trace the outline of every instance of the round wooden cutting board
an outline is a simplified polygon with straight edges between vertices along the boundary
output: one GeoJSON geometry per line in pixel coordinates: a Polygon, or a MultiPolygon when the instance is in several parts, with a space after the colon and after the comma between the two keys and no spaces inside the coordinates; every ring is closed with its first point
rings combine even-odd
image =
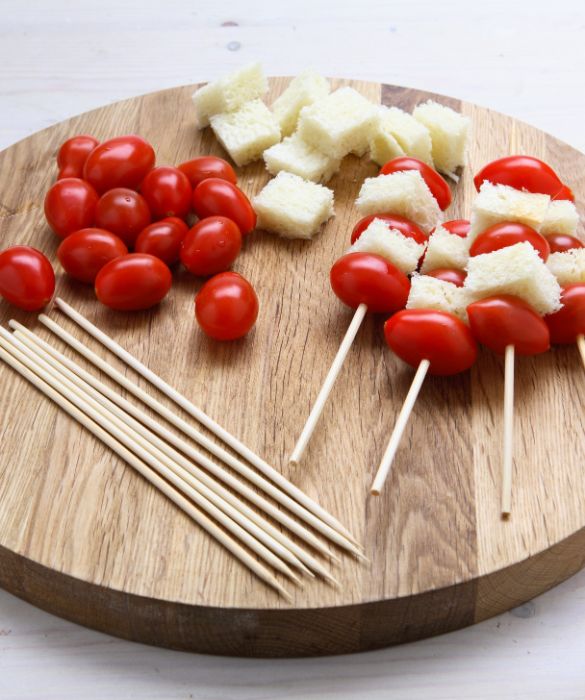
{"type": "MultiPolygon", "coordinates": [[[[336,515],[365,545],[370,566],[345,556],[334,572],[342,583],[341,591],[316,580],[293,590],[294,604],[285,603],[119,459],[7,367],[0,365],[0,585],[18,596],[60,616],[115,635],[152,644],[209,653],[249,656],[296,656],[353,652],[413,640],[469,625],[520,604],[570,576],[585,564],[585,375],[575,347],[557,348],[536,358],[518,358],[516,373],[516,432],[512,517],[502,522],[499,511],[502,428],[503,370],[501,359],[485,351],[471,372],[451,378],[427,378],[382,496],[370,498],[368,489],[414,372],[384,346],[381,317],[367,316],[301,466],[291,471],[286,462],[352,315],[330,292],[328,274],[332,263],[348,246],[349,233],[358,216],[353,204],[363,179],[378,172],[375,164],[349,156],[330,185],[335,191],[336,215],[313,242],[284,241],[260,230],[249,237],[234,268],[253,282],[262,304],[255,332],[242,341],[220,344],[204,338],[193,319],[193,297],[201,282],[179,270],[171,293],[157,309],[137,314],[115,313],[96,303],[92,289],[71,282],[59,270],[57,292],[336,515]]],[[[25,139],[0,154],[0,248],[22,242],[44,250],[54,262],[58,241],[45,224],[42,205],[45,192],[56,177],[55,155],[60,143],[76,133],[91,133],[100,140],[135,132],[154,143],[159,164],[176,164],[200,154],[224,154],[209,130],[196,131],[191,96],[193,85],[139,97],[87,113],[25,139]]],[[[464,112],[473,123],[468,162],[446,218],[468,217],[475,193],[471,175],[486,161],[512,153],[528,153],[547,160],[576,193],[578,207],[585,201],[585,156],[536,129],[480,107],[420,91],[364,82],[333,80],[334,86],[350,84],[373,100],[407,109],[430,97],[464,112]]],[[[239,172],[241,188],[253,196],[268,180],[261,161],[239,172]]],[[[0,303],[1,325],[13,317],[52,339],[35,317],[0,303]]],[[[124,366],[54,309],[48,312],[118,368],[124,366]]],[[[284,89],[289,79],[272,79],[268,103],[284,89]]]]}

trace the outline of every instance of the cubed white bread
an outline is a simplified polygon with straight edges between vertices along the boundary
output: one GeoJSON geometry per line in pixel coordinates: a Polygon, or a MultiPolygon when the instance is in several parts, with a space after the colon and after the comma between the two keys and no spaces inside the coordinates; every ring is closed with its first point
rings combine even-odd
{"type": "Polygon", "coordinates": [[[258,217],[257,227],[279,234],[283,237],[309,239],[318,232],[322,224],[334,214],[334,196],[331,190],[323,186],[303,179],[296,175],[282,171],[264,187],[262,191],[254,198],[253,205],[258,217]]]}
{"type": "Polygon", "coordinates": [[[372,132],[378,120],[378,107],[352,88],[344,86],[301,110],[298,125],[300,135],[306,142],[325,153],[332,158],[342,158],[351,152],[362,154],[367,150],[372,132]]]}
{"type": "Polygon", "coordinates": [[[362,185],[356,204],[358,210],[362,216],[384,213],[391,213],[403,216],[411,220],[427,233],[439,223],[440,210],[435,199],[418,171],[401,171],[395,173],[366,179],[362,185]]]}
{"type": "Polygon", "coordinates": [[[418,243],[414,240],[403,235],[400,231],[390,228],[387,223],[379,219],[374,219],[350,248],[347,252],[363,252],[376,254],[384,258],[407,275],[414,272],[425,249],[424,245],[418,243]]]}
{"type": "Polygon", "coordinates": [[[550,203],[545,215],[540,231],[544,236],[555,233],[575,236],[579,222],[579,216],[576,208],[573,202],[566,200],[553,200],[550,203]]]}
{"type": "Polygon", "coordinates": [[[283,136],[288,136],[296,130],[299,116],[301,109],[328,95],[330,91],[330,84],[324,77],[312,71],[306,71],[294,78],[285,90],[272,104],[272,110],[279,124],[283,136]]]}
{"type": "Polygon", "coordinates": [[[457,168],[465,164],[465,157],[469,124],[469,118],[448,107],[430,100],[425,103],[418,105],[413,111],[413,117],[428,129],[431,137],[433,162],[436,169],[448,174],[453,174],[457,168]]]}
{"type": "Polygon", "coordinates": [[[411,115],[396,107],[389,108],[384,106],[379,109],[379,116],[370,140],[371,157],[378,165],[383,165],[391,159],[405,154],[419,159],[426,163],[432,165],[432,146],[430,134],[427,128],[411,115]]]}
{"type": "Polygon", "coordinates": [[[238,166],[242,166],[261,157],[264,151],[271,146],[280,141],[281,136],[279,126],[274,116],[261,100],[255,100],[243,104],[237,111],[219,114],[211,117],[211,127],[216,137],[238,166]]]}
{"type": "Polygon", "coordinates": [[[423,263],[421,267],[421,272],[426,273],[441,268],[451,268],[463,270],[467,264],[469,256],[468,247],[465,239],[457,235],[451,233],[440,225],[439,225],[429,239],[423,263]]]}
{"type": "Polygon", "coordinates": [[[292,136],[286,138],[281,142],[274,145],[265,151],[263,156],[267,169],[271,174],[275,175],[282,171],[290,172],[312,182],[327,182],[339,168],[340,160],[332,158],[306,143],[296,131],[292,136]]]}
{"type": "Polygon", "coordinates": [[[552,253],[547,260],[547,266],[561,286],[577,283],[585,283],[585,248],[579,249],[572,249],[565,252],[552,253]]]}
{"type": "Polygon", "coordinates": [[[447,312],[456,316],[468,324],[466,309],[470,302],[468,291],[463,287],[459,287],[449,282],[425,275],[416,274],[411,277],[411,286],[406,309],[417,309],[417,308],[438,310],[447,312]]]}
{"type": "Polygon", "coordinates": [[[495,295],[507,294],[519,297],[528,303],[541,315],[552,313],[560,309],[560,287],[554,275],[546,265],[529,242],[522,242],[493,252],[469,258],[467,269],[468,273],[464,285],[474,301],[483,298],[495,295]]]}
{"type": "Polygon", "coordinates": [[[551,199],[548,195],[525,192],[505,185],[498,184],[494,185],[488,181],[484,181],[473,203],[470,230],[466,239],[469,245],[482,232],[489,227],[501,222],[515,222],[525,224],[540,232],[551,199]]]}
{"type": "Polygon", "coordinates": [[[209,83],[196,91],[192,97],[195,106],[197,121],[199,128],[203,128],[208,125],[211,117],[219,113],[232,111],[237,109],[245,103],[262,97],[269,87],[260,64],[254,63],[241,68],[233,73],[214,82],[209,83]]]}

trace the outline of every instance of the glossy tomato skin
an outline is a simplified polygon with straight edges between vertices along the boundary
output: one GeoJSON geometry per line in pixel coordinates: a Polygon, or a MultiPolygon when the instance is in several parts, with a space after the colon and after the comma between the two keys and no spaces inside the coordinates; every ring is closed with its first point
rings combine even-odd
{"type": "Polygon", "coordinates": [[[392,174],[397,172],[414,170],[419,172],[438,204],[440,209],[444,210],[450,205],[452,198],[450,187],[440,174],[427,164],[420,160],[409,156],[400,156],[389,161],[381,168],[380,175],[392,174]]]}
{"type": "Polygon", "coordinates": [[[514,155],[498,159],[489,163],[480,170],[474,178],[475,189],[479,190],[482,184],[486,180],[494,184],[503,184],[520,190],[524,189],[529,192],[547,194],[553,197],[561,190],[563,184],[559,177],[549,165],[534,157],[522,155],[514,155]]]}
{"type": "Polygon", "coordinates": [[[552,198],[555,200],[567,200],[573,202],[575,199],[574,194],[571,189],[567,185],[563,185],[557,194],[552,198]]]}
{"type": "Polygon", "coordinates": [[[196,296],[195,301],[195,310],[197,321],[204,332],[209,336],[217,340],[233,340],[245,336],[253,326],[257,318],[259,306],[256,294],[251,284],[239,274],[232,272],[223,272],[213,277],[205,283],[196,296]]]}
{"type": "Polygon", "coordinates": [[[468,327],[458,318],[447,312],[425,309],[410,309],[400,311],[386,321],[384,328],[386,342],[396,355],[413,367],[417,367],[424,358],[430,362],[429,373],[442,376],[452,375],[468,370],[477,359],[477,344],[468,327]]]}
{"type": "Polygon", "coordinates": [[[235,260],[240,252],[242,236],[239,228],[235,222],[225,217],[213,216],[201,220],[190,229],[182,243],[180,253],[181,263],[193,274],[199,276],[213,275],[227,270],[235,260]]]}
{"type": "Polygon", "coordinates": [[[374,219],[379,219],[385,222],[389,227],[397,230],[406,237],[411,238],[420,244],[425,244],[428,238],[418,226],[411,221],[403,217],[396,215],[383,213],[376,215],[370,215],[363,218],[356,224],[352,232],[351,239],[352,245],[357,240],[374,219]]]}
{"type": "Polygon", "coordinates": [[[517,354],[522,355],[533,355],[547,351],[550,347],[550,336],[548,328],[545,322],[529,304],[517,297],[509,295],[500,295],[482,299],[469,305],[467,311],[471,330],[478,341],[498,354],[504,354],[507,345],[513,345],[517,354]]]}
{"type": "Polygon", "coordinates": [[[195,188],[201,181],[211,178],[217,178],[225,180],[235,185],[237,184],[237,177],[235,172],[231,165],[226,161],[218,157],[212,156],[201,156],[180,164],[178,167],[188,178],[192,188],[195,188]]]}
{"type": "Polygon", "coordinates": [[[103,194],[100,198],[96,208],[95,219],[96,225],[117,235],[129,248],[133,247],[139,234],[151,221],[151,214],[146,200],[136,191],[126,188],[114,188],[103,194]]]}
{"type": "Polygon", "coordinates": [[[98,300],[106,306],[115,310],[130,311],[147,309],[159,303],[166,295],[171,288],[172,278],[170,270],[160,259],[146,254],[132,253],[113,260],[101,269],[95,280],[95,289],[98,300]]]}
{"type": "Polygon", "coordinates": [[[578,335],[585,334],[585,283],[576,283],[563,288],[561,296],[561,301],[563,306],[558,312],[544,317],[544,320],[549,328],[551,344],[570,344],[575,342],[578,335]]]}
{"type": "Polygon", "coordinates": [[[330,280],[333,291],[342,302],[352,308],[357,308],[361,303],[365,303],[369,311],[376,313],[392,313],[405,306],[410,289],[410,283],[405,274],[385,259],[377,255],[366,253],[349,253],[338,259],[330,270],[330,280]]]}
{"type": "Polygon", "coordinates": [[[230,182],[217,178],[208,178],[199,183],[193,191],[193,208],[197,216],[201,219],[211,216],[224,216],[234,221],[238,226],[243,237],[251,232],[256,227],[256,215],[249,200],[241,190],[230,182]]]}
{"type": "Polygon", "coordinates": [[[84,165],[87,158],[93,149],[100,144],[98,140],[91,136],[85,135],[80,135],[71,138],[64,142],[60,148],[57,157],[57,162],[59,169],[58,179],[62,179],[68,177],[82,178],[84,165]]]}
{"type": "Polygon", "coordinates": [[[148,172],[153,168],[155,161],[155,155],[154,150],[150,144],[139,136],[131,135],[113,138],[100,144],[89,155],[84,165],[83,178],[93,185],[97,192],[101,194],[110,189],[121,187],[137,189],[148,172]]]}
{"type": "Polygon", "coordinates": [[[58,236],[62,238],[79,229],[94,225],[96,207],[98,202],[98,196],[94,188],[86,182],[78,178],[64,178],[56,182],[48,191],[45,197],[44,206],[45,217],[50,227],[58,236]]]}
{"type": "Polygon", "coordinates": [[[84,283],[93,284],[98,273],[107,263],[116,258],[127,254],[128,250],[123,241],[117,236],[106,230],[98,228],[86,228],[73,233],[62,241],[57,251],[57,256],[64,270],[73,278],[84,283]]]}
{"type": "MultiPolygon", "coordinates": [[[[470,221],[465,219],[458,219],[444,222],[440,225],[444,228],[451,233],[459,236],[463,238],[466,238],[469,232],[470,226],[470,221]]],[[[430,233],[434,232],[434,230],[430,233]]]]}
{"type": "Polygon", "coordinates": [[[175,217],[182,218],[186,217],[190,210],[193,191],[187,176],[177,168],[169,166],[160,166],[150,171],[143,180],[140,190],[147,202],[153,217],[156,220],[168,217],[175,217]]]}
{"type": "Polygon", "coordinates": [[[465,271],[452,268],[438,268],[431,271],[425,272],[425,275],[453,284],[458,287],[463,287],[467,275],[465,271]]]}
{"type": "Polygon", "coordinates": [[[134,248],[135,252],[149,254],[161,259],[166,265],[172,265],[179,260],[181,244],[188,230],[188,228],[184,221],[175,217],[169,217],[153,223],[142,230],[137,239],[134,248]]]}
{"type": "Polygon", "coordinates": [[[44,307],[52,298],[55,288],[55,277],[53,269],[49,261],[40,251],[28,246],[13,246],[0,253],[0,295],[10,303],[27,311],[35,311],[44,307]]]}
{"type": "Polygon", "coordinates": [[[558,252],[565,252],[572,249],[584,248],[583,244],[579,239],[567,234],[550,234],[545,236],[549,246],[551,254],[558,252]]]}
{"type": "Polygon", "coordinates": [[[496,224],[488,228],[477,236],[470,247],[469,253],[470,257],[493,252],[500,249],[514,245],[521,242],[526,242],[530,243],[545,263],[549,256],[550,250],[549,244],[545,238],[531,227],[521,223],[505,222],[496,224]]]}

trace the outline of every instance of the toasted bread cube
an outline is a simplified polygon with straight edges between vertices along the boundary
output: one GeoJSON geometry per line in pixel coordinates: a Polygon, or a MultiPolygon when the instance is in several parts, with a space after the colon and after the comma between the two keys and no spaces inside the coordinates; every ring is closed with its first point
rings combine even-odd
{"type": "Polygon", "coordinates": [[[551,254],[547,261],[547,266],[561,286],[577,283],[585,283],[585,248],[580,248],[551,254]]]}
{"type": "Polygon", "coordinates": [[[421,272],[426,273],[441,268],[451,268],[463,270],[467,263],[469,256],[468,247],[465,239],[457,235],[451,233],[439,224],[429,239],[423,263],[421,267],[421,272]]]}
{"type": "Polygon", "coordinates": [[[432,159],[436,169],[450,175],[454,174],[457,169],[465,164],[465,157],[469,124],[469,118],[443,105],[430,100],[425,103],[418,105],[413,111],[413,117],[429,130],[432,144],[432,159]]]}
{"type": "Polygon", "coordinates": [[[327,182],[339,168],[340,159],[333,159],[309,145],[296,133],[271,147],[264,152],[263,156],[267,169],[271,174],[275,175],[282,171],[291,172],[304,179],[316,182],[327,182]]]}
{"type": "Polygon", "coordinates": [[[495,295],[508,294],[519,297],[528,303],[541,315],[552,313],[560,309],[560,286],[553,274],[530,243],[523,242],[489,253],[470,258],[467,267],[468,274],[464,286],[475,300],[495,295]]]}
{"type": "Polygon", "coordinates": [[[353,88],[343,87],[301,110],[298,129],[303,140],[333,158],[338,160],[351,152],[362,154],[366,152],[372,131],[378,119],[378,108],[353,88]]]}
{"type": "Polygon", "coordinates": [[[334,214],[333,205],[334,201],[333,192],[328,188],[303,179],[294,174],[281,171],[275,178],[271,180],[253,200],[253,205],[258,217],[257,227],[277,233],[286,238],[296,238],[309,239],[318,232],[322,224],[334,214]]]}
{"type": "Polygon", "coordinates": [[[403,272],[409,274],[416,270],[419,261],[425,249],[425,245],[417,243],[414,239],[404,236],[400,231],[390,228],[387,223],[379,219],[374,219],[350,248],[348,252],[363,252],[376,254],[386,259],[403,272]]]}
{"type": "Polygon", "coordinates": [[[232,112],[219,114],[211,117],[211,127],[216,137],[238,166],[242,166],[261,157],[264,150],[280,141],[280,129],[273,115],[264,103],[260,99],[243,104],[238,110],[232,112]]]}
{"type": "Polygon", "coordinates": [[[220,113],[234,111],[247,102],[260,98],[267,92],[268,84],[259,63],[255,63],[246,66],[227,76],[206,85],[199,89],[193,94],[192,98],[195,105],[197,121],[199,128],[207,127],[211,117],[220,113]]]}
{"type": "Polygon", "coordinates": [[[418,171],[401,171],[395,173],[366,179],[361,188],[356,204],[358,210],[362,216],[382,213],[391,213],[403,216],[411,220],[427,233],[439,223],[440,210],[435,199],[418,171]]]}
{"type": "Polygon", "coordinates": [[[272,104],[272,110],[279,124],[283,136],[290,136],[296,129],[300,112],[303,107],[310,105],[329,94],[330,90],[329,82],[323,77],[312,71],[306,71],[294,78],[285,90],[272,104]]]}
{"type": "Polygon", "coordinates": [[[575,236],[579,222],[579,216],[576,208],[573,202],[566,200],[553,200],[550,203],[545,215],[540,231],[541,234],[546,236],[554,233],[575,236]]]}
{"type": "Polygon", "coordinates": [[[408,155],[419,159],[428,164],[432,165],[432,147],[430,134],[427,128],[416,120],[413,116],[396,107],[389,108],[384,106],[379,109],[379,118],[370,140],[370,149],[372,158],[378,165],[383,165],[393,158],[403,155],[408,155]]]}
{"type": "Polygon", "coordinates": [[[466,308],[470,302],[468,291],[449,282],[425,275],[416,274],[411,277],[411,288],[405,309],[430,309],[448,312],[456,316],[466,323],[468,323],[466,308]]]}

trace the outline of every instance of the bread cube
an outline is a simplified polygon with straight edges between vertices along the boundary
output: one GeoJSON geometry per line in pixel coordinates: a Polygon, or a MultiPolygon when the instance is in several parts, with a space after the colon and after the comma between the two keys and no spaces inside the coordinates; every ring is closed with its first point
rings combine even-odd
{"type": "Polygon", "coordinates": [[[428,164],[432,165],[432,147],[430,134],[427,128],[416,120],[413,116],[396,107],[389,108],[384,106],[379,109],[379,118],[371,137],[370,142],[371,157],[378,165],[383,165],[393,158],[404,155],[408,155],[419,159],[428,164]]]}
{"type": "Polygon", "coordinates": [[[432,157],[435,168],[440,171],[452,175],[457,169],[465,164],[465,157],[469,124],[469,118],[448,107],[430,100],[425,103],[418,105],[413,111],[413,117],[429,130],[432,144],[432,157]]]}
{"type": "Polygon", "coordinates": [[[579,216],[576,208],[573,202],[566,200],[553,200],[550,203],[541,226],[540,233],[545,236],[554,233],[575,236],[579,222],[579,216]]]}
{"type": "Polygon", "coordinates": [[[294,79],[280,96],[272,103],[272,110],[279,124],[283,136],[290,136],[296,129],[300,112],[303,107],[310,105],[329,94],[330,90],[329,82],[323,77],[312,71],[305,71],[294,79]]]}
{"type": "Polygon", "coordinates": [[[561,286],[577,283],[585,283],[585,248],[580,248],[551,254],[547,261],[547,266],[561,286]]]}
{"type": "Polygon", "coordinates": [[[344,86],[301,110],[298,129],[303,140],[332,158],[339,159],[350,153],[363,154],[367,150],[372,131],[378,120],[378,107],[352,88],[344,86]]]}
{"type": "Polygon", "coordinates": [[[560,309],[560,287],[554,275],[529,242],[522,242],[490,253],[469,258],[467,269],[468,273],[464,286],[470,294],[473,301],[495,295],[507,294],[516,296],[527,302],[541,315],[550,314],[560,309]]]}
{"type": "Polygon", "coordinates": [[[261,157],[264,150],[280,141],[280,129],[274,116],[261,100],[254,100],[243,105],[237,110],[233,112],[218,114],[210,118],[211,127],[216,137],[238,166],[242,166],[261,157]]]}
{"type": "Polygon", "coordinates": [[[423,263],[421,267],[421,272],[426,273],[441,268],[451,268],[463,270],[467,263],[469,256],[466,239],[451,233],[440,225],[439,225],[429,239],[423,263]]]}
{"type": "Polygon", "coordinates": [[[258,217],[257,227],[277,233],[286,238],[294,238],[309,239],[318,232],[322,224],[334,214],[333,205],[334,201],[333,192],[328,188],[303,179],[296,175],[282,171],[264,187],[262,191],[254,198],[253,205],[258,217]]]}
{"type": "Polygon", "coordinates": [[[271,174],[275,175],[282,171],[291,172],[304,179],[316,182],[327,182],[339,168],[340,160],[331,158],[306,143],[297,132],[291,136],[286,138],[281,142],[274,145],[265,151],[263,156],[267,169],[271,174]]]}
{"type": "Polygon", "coordinates": [[[468,291],[463,287],[459,287],[449,282],[425,275],[416,274],[411,277],[411,288],[405,309],[430,309],[448,312],[456,316],[466,323],[468,322],[466,309],[470,302],[468,291]]]}
{"type": "Polygon", "coordinates": [[[427,233],[439,223],[440,210],[435,199],[418,171],[401,171],[395,173],[366,179],[361,188],[356,204],[358,210],[362,216],[384,213],[391,213],[403,216],[411,220],[427,233]]]}
{"type": "Polygon", "coordinates": [[[234,111],[247,102],[260,98],[267,92],[268,84],[259,63],[254,63],[246,66],[225,77],[204,86],[196,91],[192,97],[195,107],[198,126],[202,128],[208,126],[210,117],[220,113],[234,111]]]}
{"type": "Polygon", "coordinates": [[[419,261],[425,249],[425,245],[417,243],[414,239],[404,236],[400,231],[390,228],[387,223],[379,219],[374,219],[349,249],[348,253],[360,252],[373,253],[386,259],[403,272],[409,274],[416,270],[419,261]]]}

